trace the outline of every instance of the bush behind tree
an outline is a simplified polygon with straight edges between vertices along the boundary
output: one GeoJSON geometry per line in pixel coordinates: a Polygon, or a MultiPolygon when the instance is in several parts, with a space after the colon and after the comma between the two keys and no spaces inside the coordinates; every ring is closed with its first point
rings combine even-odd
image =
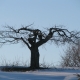
{"type": "Polygon", "coordinates": [[[70,44],[65,51],[65,55],[61,56],[62,59],[61,64],[62,67],[80,67],[80,41],[78,41],[78,45],[74,44],[70,44]]]}

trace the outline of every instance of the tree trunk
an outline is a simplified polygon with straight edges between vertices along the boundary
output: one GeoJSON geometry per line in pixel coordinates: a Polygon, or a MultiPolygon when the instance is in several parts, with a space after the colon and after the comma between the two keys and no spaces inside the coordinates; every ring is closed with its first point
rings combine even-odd
{"type": "Polygon", "coordinates": [[[31,47],[31,60],[30,67],[33,69],[38,69],[39,67],[39,54],[38,47],[33,47],[35,46],[31,47]]]}

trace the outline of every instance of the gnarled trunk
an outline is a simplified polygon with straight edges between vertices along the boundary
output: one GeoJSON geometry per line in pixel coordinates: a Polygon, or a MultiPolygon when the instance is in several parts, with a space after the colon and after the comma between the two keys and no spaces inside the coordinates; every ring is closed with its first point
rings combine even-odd
{"type": "Polygon", "coordinates": [[[35,46],[31,47],[31,60],[30,67],[33,69],[38,69],[39,67],[39,54],[38,47],[33,47],[35,46]]]}

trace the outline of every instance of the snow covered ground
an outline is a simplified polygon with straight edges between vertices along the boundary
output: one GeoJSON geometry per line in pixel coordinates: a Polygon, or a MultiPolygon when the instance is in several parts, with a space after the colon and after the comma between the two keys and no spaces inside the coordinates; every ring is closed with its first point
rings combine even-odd
{"type": "Polygon", "coordinates": [[[70,68],[72,69],[68,68],[55,68],[53,69],[39,70],[33,71],[19,72],[6,72],[0,71],[0,80],[78,80],[77,76],[75,75],[80,74],[80,69],[74,69],[70,68]]]}

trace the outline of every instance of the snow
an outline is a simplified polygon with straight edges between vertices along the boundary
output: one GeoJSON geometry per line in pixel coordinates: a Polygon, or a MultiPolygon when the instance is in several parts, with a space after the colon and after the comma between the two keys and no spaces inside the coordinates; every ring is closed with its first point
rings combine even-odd
{"type": "Polygon", "coordinates": [[[51,69],[39,70],[33,71],[19,72],[8,72],[0,71],[0,80],[78,80],[77,75],[78,74],[80,74],[80,69],[77,69],[73,68],[75,69],[70,68],[72,69],[68,68],[55,68],[51,69]]]}

